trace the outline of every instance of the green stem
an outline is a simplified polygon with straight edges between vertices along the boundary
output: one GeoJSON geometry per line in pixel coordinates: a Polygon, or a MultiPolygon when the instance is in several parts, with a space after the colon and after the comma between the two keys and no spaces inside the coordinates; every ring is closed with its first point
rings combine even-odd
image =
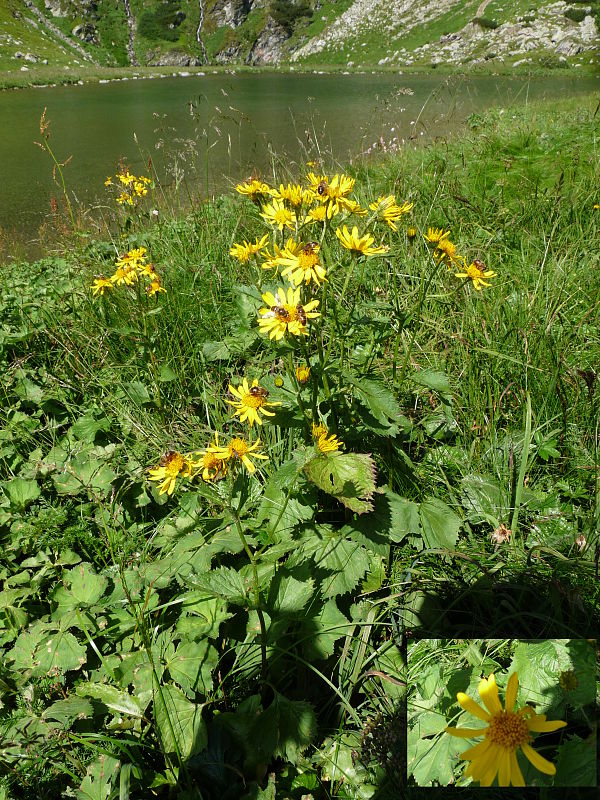
{"type": "Polygon", "coordinates": [[[510,527],[512,532],[511,540],[514,546],[518,524],[518,520],[522,494],[524,486],[524,480],[527,467],[528,458],[531,441],[531,420],[532,414],[530,393],[527,393],[527,401],[525,425],[525,434],[518,478],[515,487],[515,491],[513,513],[510,527]]]}

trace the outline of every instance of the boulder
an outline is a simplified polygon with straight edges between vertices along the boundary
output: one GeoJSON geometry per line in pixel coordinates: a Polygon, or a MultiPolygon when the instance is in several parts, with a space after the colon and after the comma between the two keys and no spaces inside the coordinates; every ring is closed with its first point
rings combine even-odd
{"type": "Polygon", "coordinates": [[[95,25],[86,22],[75,26],[72,30],[73,35],[83,41],[89,43],[96,45],[100,45],[98,30],[95,25]]]}
{"type": "Polygon", "coordinates": [[[583,46],[581,43],[567,37],[565,37],[555,48],[554,52],[569,57],[576,55],[583,51],[583,46]]]}

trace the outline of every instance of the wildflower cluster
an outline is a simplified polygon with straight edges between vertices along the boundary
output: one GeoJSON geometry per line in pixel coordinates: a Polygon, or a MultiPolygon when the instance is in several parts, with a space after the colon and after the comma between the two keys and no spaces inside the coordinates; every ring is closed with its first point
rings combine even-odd
{"type": "Polygon", "coordinates": [[[105,180],[105,187],[116,187],[120,193],[116,196],[116,202],[120,205],[125,205],[133,207],[137,205],[138,199],[148,194],[148,188],[152,183],[151,179],[145,176],[136,177],[126,169],[114,175],[115,181],[111,175],[105,180]]]}
{"type": "Polygon", "coordinates": [[[130,250],[115,260],[116,269],[110,277],[99,276],[95,279],[91,287],[94,296],[103,295],[106,290],[120,285],[135,286],[142,278],[146,283],[145,292],[149,297],[167,291],[162,287],[160,277],[156,271],[155,265],[147,261],[147,250],[144,246],[130,250]]]}
{"type": "Polygon", "coordinates": [[[487,268],[483,261],[475,259],[467,265],[467,259],[458,253],[456,244],[450,240],[450,230],[445,231],[441,228],[429,227],[427,233],[424,237],[425,241],[431,248],[434,260],[439,264],[445,263],[449,270],[457,266],[461,271],[455,273],[455,277],[472,281],[473,288],[479,292],[483,286],[490,286],[486,279],[495,277],[497,273],[487,268]]]}

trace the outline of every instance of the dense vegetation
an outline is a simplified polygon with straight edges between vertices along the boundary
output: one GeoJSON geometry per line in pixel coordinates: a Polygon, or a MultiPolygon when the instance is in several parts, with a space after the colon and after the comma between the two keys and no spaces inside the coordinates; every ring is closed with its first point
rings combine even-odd
{"type": "MultiPolygon", "coordinates": [[[[591,786],[595,648],[586,643],[599,622],[599,254],[595,247],[600,217],[596,98],[472,117],[466,136],[355,165],[351,177],[311,152],[303,174],[279,172],[275,196],[257,179],[240,184],[243,193],[194,204],[186,217],[172,213],[158,176],[132,176],[123,164],[107,186],[115,215],[92,232],[81,229],[67,188],[58,214],[61,248],[33,265],[10,260],[2,269],[0,360],[4,377],[0,406],[0,798],[41,798],[352,798],[418,796],[418,786],[468,783],[444,726],[455,723],[456,695],[496,670],[504,694],[509,670],[518,670],[524,702],[569,725],[553,734],[544,752],[557,766],[556,776],[525,773],[537,785],[591,786]],[[294,296],[284,264],[304,267],[294,296]],[[251,429],[238,412],[265,416],[251,429]]],[[[61,143],[45,141],[52,159],[61,143]]]]}

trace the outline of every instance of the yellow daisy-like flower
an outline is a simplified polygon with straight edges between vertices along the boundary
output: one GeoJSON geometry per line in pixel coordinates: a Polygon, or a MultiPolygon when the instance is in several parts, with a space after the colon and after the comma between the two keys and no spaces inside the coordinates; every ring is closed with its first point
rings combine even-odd
{"type": "Polygon", "coordinates": [[[296,214],[285,206],[282,200],[273,199],[273,203],[262,206],[262,212],[260,215],[266,222],[281,231],[284,227],[294,229],[296,224],[296,214]]]}
{"type": "Polygon", "coordinates": [[[594,204],[593,209],[596,210],[600,209],[600,204],[594,204]]]}
{"type": "Polygon", "coordinates": [[[234,397],[239,399],[226,401],[236,409],[234,414],[239,416],[241,422],[249,421],[250,428],[255,424],[262,425],[262,421],[260,417],[261,413],[266,416],[276,416],[273,412],[266,410],[266,406],[278,406],[282,403],[267,401],[268,391],[259,385],[258,380],[254,379],[250,387],[247,378],[244,378],[241,384],[236,388],[229,383],[229,390],[234,397]]]}
{"type": "Polygon", "coordinates": [[[304,385],[308,382],[310,375],[310,367],[305,365],[297,367],[295,372],[297,381],[300,385],[304,385]]]}
{"type": "Polygon", "coordinates": [[[247,197],[254,202],[257,202],[259,198],[269,195],[271,191],[270,187],[265,183],[255,178],[251,178],[235,186],[237,192],[247,197]]]}
{"type": "Polygon", "coordinates": [[[135,181],[135,177],[128,170],[126,173],[122,173],[117,176],[119,180],[123,185],[127,186],[131,184],[135,181]]]}
{"type": "Polygon", "coordinates": [[[390,229],[397,231],[396,222],[405,214],[409,213],[413,207],[413,203],[404,202],[401,206],[397,206],[395,195],[379,196],[378,199],[369,205],[370,210],[377,212],[378,216],[387,224],[390,229]]]}
{"type": "Polygon", "coordinates": [[[407,230],[407,237],[410,239],[408,240],[412,240],[416,237],[417,233],[417,229],[414,227],[409,227],[407,230]]]}
{"type": "Polygon", "coordinates": [[[267,250],[265,253],[266,259],[261,265],[263,269],[278,269],[278,259],[282,257],[285,249],[293,254],[299,253],[301,249],[301,245],[297,243],[290,237],[283,248],[281,248],[274,242],[274,254],[272,254],[267,250]]]}
{"type": "Polygon", "coordinates": [[[296,208],[304,203],[310,203],[313,198],[312,193],[308,190],[304,189],[302,185],[298,184],[288,184],[285,186],[281,183],[279,189],[271,189],[270,193],[272,197],[281,201],[285,201],[296,208]]]}
{"type": "Polygon", "coordinates": [[[230,441],[228,445],[224,447],[216,445],[211,445],[207,448],[207,452],[212,454],[222,461],[226,462],[232,459],[235,461],[241,461],[250,473],[254,473],[256,468],[252,462],[250,456],[255,459],[268,460],[268,457],[256,452],[260,445],[260,439],[258,439],[251,445],[243,439],[236,437],[230,441]]]}
{"type": "Polygon", "coordinates": [[[145,290],[150,297],[158,293],[162,292],[166,293],[166,289],[162,288],[161,282],[159,276],[155,274],[150,283],[145,290]]]}
{"type": "Polygon", "coordinates": [[[110,176],[105,180],[104,185],[107,187],[114,185],[112,182],[112,177],[110,176]]]}
{"type": "Polygon", "coordinates": [[[471,762],[465,772],[465,776],[479,782],[480,786],[490,787],[496,777],[500,787],[517,786],[522,788],[525,784],[517,759],[516,753],[519,748],[536,769],[547,775],[555,775],[556,767],[534,750],[530,744],[532,732],[542,733],[554,731],[566,725],[565,720],[546,721],[546,715],[538,715],[532,707],[527,705],[515,711],[514,707],[518,690],[518,675],[515,671],[510,677],[506,688],[505,707],[500,702],[494,674],[481,680],[477,690],[485,707],[483,708],[465,693],[459,692],[456,699],[462,708],[487,723],[487,727],[475,729],[447,727],[446,732],[459,738],[472,738],[484,736],[484,741],[460,754],[460,758],[471,762]]]}
{"type": "Polygon", "coordinates": [[[304,283],[309,284],[312,279],[318,285],[325,279],[326,270],[319,262],[319,253],[320,247],[317,242],[299,243],[294,242],[292,247],[286,246],[280,256],[274,262],[285,267],[281,274],[288,277],[292,284],[298,286],[304,283]]]}
{"type": "Polygon", "coordinates": [[[347,196],[352,190],[355,183],[355,179],[343,174],[336,174],[330,181],[325,175],[316,175],[311,172],[307,177],[309,188],[315,200],[326,205],[326,216],[330,219],[342,210],[354,210],[360,206],[354,201],[350,200],[347,196]]]}
{"type": "Polygon", "coordinates": [[[209,448],[219,448],[218,437],[218,433],[215,433],[214,440],[206,450],[195,453],[201,456],[199,460],[193,462],[192,467],[195,475],[201,472],[203,481],[207,482],[223,478],[227,474],[226,463],[223,459],[217,457],[209,448]]]}
{"type": "Polygon", "coordinates": [[[121,205],[128,204],[134,207],[135,203],[132,196],[126,193],[123,193],[117,197],[116,200],[117,203],[121,205]]]}
{"type": "Polygon", "coordinates": [[[441,239],[438,243],[434,253],[434,257],[437,262],[446,261],[449,269],[453,263],[458,263],[462,258],[457,252],[456,245],[446,237],[441,239]]]}
{"type": "Polygon", "coordinates": [[[190,477],[192,473],[193,462],[186,456],[174,451],[172,451],[162,458],[158,466],[149,469],[149,480],[153,481],[160,482],[159,493],[161,495],[165,493],[172,495],[178,477],[190,477]]]}
{"type": "Polygon", "coordinates": [[[427,233],[424,237],[426,242],[430,244],[438,245],[441,240],[448,237],[450,234],[450,230],[445,232],[440,228],[435,228],[429,227],[427,233]]]}
{"type": "Polygon", "coordinates": [[[268,240],[268,234],[266,234],[259,240],[257,236],[254,243],[249,242],[244,240],[243,244],[234,243],[229,252],[235,258],[241,263],[248,262],[252,255],[258,253],[265,248],[268,240]]]}
{"type": "Polygon", "coordinates": [[[312,422],[312,434],[313,438],[318,439],[323,436],[327,436],[328,432],[327,427],[322,423],[318,423],[312,422]]]}
{"type": "Polygon", "coordinates": [[[309,210],[307,214],[303,220],[303,224],[311,224],[316,222],[323,223],[327,218],[327,207],[323,205],[319,205],[314,208],[309,210]]]}
{"type": "Polygon", "coordinates": [[[277,291],[277,295],[268,292],[261,296],[267,307],[259,309],[259,327],[262,333],[268,333],[270,338],[279,341],[288,332],[293,335],[308,335],[307,320],[320,316],[319,312],[313,311],[319,304],[319,300],[312,300],[304,306],[300,301],[300,290],[291,288],[286,291],[280,287],[277,291]]]}
{"type": "Polygon", "coordinates": [[[474,289],[480,291],[482,286],[487,286],[491,285],[482,279],[495,277],[497,273],[492,270],[485,270],[485,264],[476,258],[472,263],[467,266],[465,261],[464,271],[455,274],[455,277],[459,278],[470,279],[473,283],[474,289]]]}
{"type": "Polygon", "coordinates": [[[316,446],[319,451],[323,453],[336,452],[343,446],[343,442],[334,435],[327,436],[327,434],[324,434],[318,438],[316,446]]]}
{"type": "Polygon", "coordinates": [[[91,287],[94,297],[98,295],[98,294],[103,295],[106,289],[113,287],[113,281],[102,276],[95,279],[91,287]]]}
{"type": "Polygon", "coordinates": [[[115,263],[117,267],[121,267],[130,266],[139,269],[143,266],[146,260],[147,256],[146,257],[147,250],[144,246],[138,248],[134,248],[118,258],[115,263]]]}
{"type": "Polygon", "coordinates": [[[374,241],[374,237],[367,233],[362,238],[359,234],[357,226],[353,227],[351,233],[345,224],[342,229],[336,229],[336,235],[343,247],[353,252],[369,256],[386,253],[389,248],[385,246],[381,246],[371,247],[374,241]]]}
{"type": "Polygon", "coordinates": [[[110,278],[110,280],[113,284],[120,285],[124,284],[130,286],[134,284],[138,279],[138,273],[133,265],[125,264],[127,265],[118,267],[117,269],[110,278]]]}

